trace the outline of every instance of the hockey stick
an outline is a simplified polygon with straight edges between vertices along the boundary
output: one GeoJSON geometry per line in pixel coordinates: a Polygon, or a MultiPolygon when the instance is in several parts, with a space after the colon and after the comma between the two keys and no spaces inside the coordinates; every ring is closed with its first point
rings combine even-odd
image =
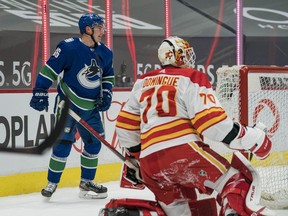
{"type": "MultiPolygon", "coordinates": [[[[122,161],[125,162],[126,160],[124,156],[120,153],[107,141],[95,130],[85,121],[72,110],[70,108],[68,111],[69,115],[73,118],[80,124],[89,132],[105,145],[107,147],[122,161]]],[[[60,105],[59,103],[60,109],[62,104],[60,103],[60,105]]]]}
{"type": "Polygon", "coordinates": [[[57,122],[56,125],[47,138],[42,143],[37,146],[20,148],[6,148],[0,147],[0,152],[20,153],[25,154],[43,154],[44,151],[49,148],[52,147],[57,140],[62,131],[65,126],[66,121],[68,116],[69,107],[69,103],[70,103],[68,98],[65,98],[64,101],[65,101],[65,105],[62,110],[62,112],[60,118],[57,122]]]}
{"type": "MultiPolygon", "coordinates": [[[[136,174],[136,177],[140,179],[138,180],[141,180],[140,175],[139,166],[135,164],[131,161],[127,159],[119,152],[107,141],[95,130],[84,120],[73,111],[74,110],[69,109],[68,114],[74,119],[81,125],[89,132],[94,136],[108,148],[113,153],[123,162],[130,168],[135,170],[136,174]]],[[[59,107],[62,108],[63,104],[63,100],[61,103],[60,101],[59,107]]]]}
{"type": "MultiPolygon", "coordinates": [[[[100,83],[100,101],[104,102],[103,101],[103,93],[102,78],[103,72],[101,68],[100,83]]],[[[101,112],[102,122],[104,130],[105,132],[105,126],[104,115],[104,111],[101,112]]]]}
{"type": "MultiPolygon", "coordinates": [[[[101,65],[101,60],[97,53],[95,51],[96,62],[98,61],[100,73],[99,79],[100,83],[100,104],[99,104],[100,106],[102,102],[103,104],[103,90],[102,81],[103,71],[100,65],[101,65]]],[[[104,130],[105,130],[104,114],[104,112],[101,112],[102,122],[104,130]]]]}

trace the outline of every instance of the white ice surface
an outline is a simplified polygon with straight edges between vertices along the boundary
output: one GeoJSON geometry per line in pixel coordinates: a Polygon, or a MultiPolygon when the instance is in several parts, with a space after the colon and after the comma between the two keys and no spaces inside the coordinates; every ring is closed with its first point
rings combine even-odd
{"type": "MultiPolygon", "coordinates": [[[[148,189],[142,190],[135,190],[120,188],[119,186],[119,182],[109,182],[102,184],[108,187],[108,198],[104,199],[90,200],[85,200],[78,198],[78,194],[79,190],[78,187],[72,188],[58,188],[49,201],[43,199],[40,193],[41,192],[22,195],[11,196],[5,197],[0,197],[0,216],[98,216],[99,210],[104,207],[109,200],[113,198],[136,198],[141,199],[154,200],[154,196],[148,189]]],[[[288,210],[277,211],[277,216],[288,216],[288,210]]]]}

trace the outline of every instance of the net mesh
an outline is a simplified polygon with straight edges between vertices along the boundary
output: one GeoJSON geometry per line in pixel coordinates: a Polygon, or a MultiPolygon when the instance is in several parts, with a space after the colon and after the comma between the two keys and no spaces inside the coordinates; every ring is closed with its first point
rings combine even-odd
{"type": "MultiPolygon", "coordinates": [[[[272,208],[288,208],[288,138],[287,134],[288,110],[288,68],[272,67],[235,66],[231,67],[222,67],[217,70],[217,78],[218,82],[216,88],[216,93],[223,107],[230,117],[237,121],[243,123],[243,119],[247,118],[249,127],[260,121],[267,126],[267,133],[273,144],[271,154],[266,160],[259,160],[252,158],[251,163],[259,173],[261,178],[262,192],[262,203],[272,208]],[[240,76],[240,73],[244,73],[245,76],[240,76]],[[246,76],[247,80],[240,79],[246,76]],[[244,92],[239,89],[245,90],[244,92]]],[[[223,145],[214,145],[217,146],[215,150],[225,155],[230,158],[229,149],[223,150],[223,145]]]]}

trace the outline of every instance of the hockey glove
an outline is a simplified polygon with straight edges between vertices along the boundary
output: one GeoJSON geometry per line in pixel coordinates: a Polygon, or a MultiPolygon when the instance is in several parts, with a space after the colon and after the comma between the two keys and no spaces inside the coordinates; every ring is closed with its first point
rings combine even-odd
{"type": "Polygon", "coordinates": [[[139,162],[137,159],[137,154],[129,152],[128,149],[125,149],[125,155],[126,163],[124,163],[122,170],[120,181],[120,187],[124,188],[128,188],[142,190],[145,188],[145,184],[144,186],[143,181],[140,171],[140,167],[139,162]],[[135,156],[131,155],[134,154],[135,156]],[[136,159],[135,157],[136,155],[136,159]]]}
{"type": "Polygon", "coordinates": [[[138,171],[140,170],[135,170],[140,168],[137,167],[136,169],[129,168],[127,165],[126,169],[125,178],[129,181],[135,186],[139,184],[142,184],[142,181],[136,177],[136,171],[140,172],[138,171]]]}
{"type": "Polygon", "coordinates": [[[140,168],[137,164],[136,166],[129,164],[129,166],[128,166],[125,164],[124,163],[120,181],[120,187],[124,188],[128,188],[132,189],[141,190],[145,189],[145,186],[141,177],[140,168]]]}
{"type": "Polygon", "coordinates": [[[33,91],[33,95],[30,102],[30,106],[34,109],[39,111],[43,111],[45,108],[47,111],[49,104],[48,97],[48,93],[46,89],[36,88],[34,88],[33,91]]]}
{"type": "Polygon", "coordinates": [[[128,167],[126,177],[132,181],[135,179],[134,182],[137,184],[135,185],[143,183],[143,181],[140,170],[139,158],[141,149],[141,144],[139,144],[139,145],[124,149],[125,151],[125,158],[130,162],[131,166],[130,167],[126,166],[128,167]]]}
{"type": "Polygon", "coordinates": [[[112,93],[111,91],[107,89],[103,89],[103,96],[102,98],[98,98],[95,103],[96,105],[97,110],[100,111],[106,111],[110,108],[112,100],[112,93]]]}
{"type": "Polygon", "coordinates": [[[268,137],[263,130],[264,128],[262,123],[259,123],[252,127],[247,126],[246,128],[242,125],[238,123],[234,123],[234,128],[235,126],[239,128],[238,133],[235,139],[232,140],[230,144],[228,142],[230,148],[232,149],[241,150],[246,150],[252,153],[257,159],[262,160],[268,157],[270,153],[272,147],[272,143],[270,139],[268,137]]]}

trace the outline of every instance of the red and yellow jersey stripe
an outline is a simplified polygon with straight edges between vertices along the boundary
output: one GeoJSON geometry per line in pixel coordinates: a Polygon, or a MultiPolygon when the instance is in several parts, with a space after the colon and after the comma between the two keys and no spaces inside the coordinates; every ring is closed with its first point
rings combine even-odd
{"type": "Polygon", "coordinates": [[[191,121],[193,125],[201,135],[202,133],[202,132],[214,125],[222,121],[227,118],[227,115],[225,111],[220,107],[210,107],[212,108],[205,109],[200,112],[196,113],[196,115],[191,120],[191,121]]]}

